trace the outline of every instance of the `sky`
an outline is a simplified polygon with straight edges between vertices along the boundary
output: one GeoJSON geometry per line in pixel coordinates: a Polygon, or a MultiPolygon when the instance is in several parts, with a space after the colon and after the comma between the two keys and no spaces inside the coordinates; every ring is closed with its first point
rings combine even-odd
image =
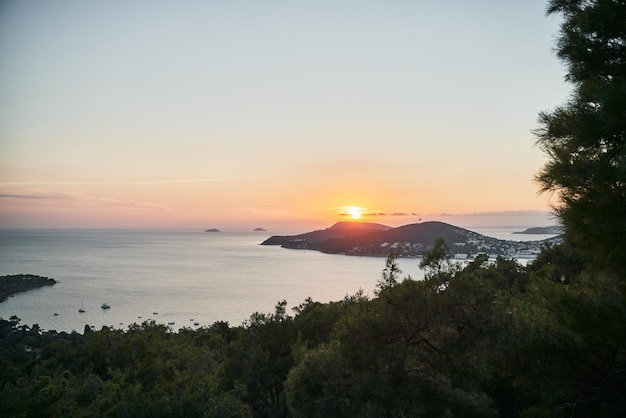
{"type": "Polygon", "coordinates": [[[0,228],[176,228],[323,227],[352,217],[394,226],[428,220],[454,219],[493,225],[516,224],[534,226],[555,224],[548,216],[552,197],[540,194],[533,178],[546,161],[531,131],[537,127],[537,114],[563,103],[571,90],[564,80],[565,70],[553,52],[560,17],[545,15],[545,1],[322,1],[162,1],[6,0],[0,3],[0,228]]]}

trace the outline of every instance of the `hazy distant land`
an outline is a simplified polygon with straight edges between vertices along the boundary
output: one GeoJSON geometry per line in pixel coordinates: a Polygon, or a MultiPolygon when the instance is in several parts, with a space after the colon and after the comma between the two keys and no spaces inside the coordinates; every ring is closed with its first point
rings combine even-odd
{"type": "Polygon", "coordinates": [[[10,275],[0,276],[0,302],[2,302],[13,294],[26,291],[40,287],[52,285],[57,283],[55,279],[29,274],[20,274],[16,275],[10,275]]]}
{"type": "Polygon", "coordinates": [[[545,227],[537,227],[527,228],[526,230],[518,232],[513,232],[513,234],[539,234],[537,235],[545,234],[543,235],[559,234],[563,233],[562,227],[557,225],[545,227]]]}
{"type": "Polygon", "coordinates": [[[310,249],[332,254],[372,256],[386,256],[392,249],[398,256],[413,257],[421,256],[432,247],[438,238],[443,238],[456,258],[469,258],[473,255],[483,253],[493,256],[530,257],[538,254],[543,244],[549,241],[558,240],[558,237],[545,240],[519,242],[521,241],[502,240],[486,236],[466,229],[441,222],[426,222],[406,225],[394,228],[379,224],[362,222],[339,222],[329,228],[291,236],[271,236],[260,245],[279,245],[284,248],[297,249],[310,249]]]}

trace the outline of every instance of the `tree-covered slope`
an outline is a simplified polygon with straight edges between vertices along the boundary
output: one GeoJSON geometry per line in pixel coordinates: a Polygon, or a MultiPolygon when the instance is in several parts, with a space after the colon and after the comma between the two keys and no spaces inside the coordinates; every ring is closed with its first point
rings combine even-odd
{"type": "Polygon", "coordinates": [[[360,291],[337,302],[321,303],[308,299],[288,313],[286,301],[278,302],[274,313],[254,313],[241,327],[218,322],[209,327],[174,332],[154,322],[131,326],[127,331],[107,329],[68,334],[20,325],[18,318],[0,321],[0,415],[13,417],[118,416],[141,417],[297,417],[322,416],[345,417],[491,417],[568,417],[623,416],[626,411],[626,354],[626,310],[623,303],[623,290],[607,279],[585,277],[571,270],[557,248],[546,249],[545,255],[527,268],[502,257],[491,263],[482,255],[463,268],[454,264],[440,242],[425,256],[426,280],[401,279],[391,257],[372,299],[360,291]],[[572,275],[567,285],[560,278],[566,269],[572,275]]]}

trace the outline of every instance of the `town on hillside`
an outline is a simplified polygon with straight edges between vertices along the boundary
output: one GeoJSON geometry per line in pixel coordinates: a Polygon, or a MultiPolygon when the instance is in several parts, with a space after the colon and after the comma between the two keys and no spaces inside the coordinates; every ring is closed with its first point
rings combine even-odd
{"type": "MultiPolygon", "coordinates": [[[[491,260],[499,256],[511,258],[533,260],[540,252],[542,247],[548,244],[558,244],[561,240],[560,236],[543,240],[521,241],[502,240],[482,235],[468,230],[460,229],[458,232],[466,236],[466,240],[455,242],[446,242],[451,250],[453,258],[461,260],[473,259],[479,254],[487,254],[491,260]]],[[[387,256],[391,250],[400,257],[420,257],[432,247],[432,245],[416,242],[385,242],[378,244],[358,245],[347,249],[341,254],[359,256],[387,256]]]]}
{"type": "Polygon", "coordinates": [[[479,254],[485,254],[494,259],[499,256],[520,259],[534,259],[546,244],[555,244],[561,241],[560,235],[544,240],[523,241],[503,240],[487,236],[459,227],[441,222],[432,221],[393,228],[384,225],[368,223],[352,223],[340,222],[326,229],[292,236],[272,236],[261,245],[277,245],[291,249],[310,249],[327,253],[357,256],[386,256],[393,251],[398,257],[419,257],[432,248],[436,240],[440,238],[444,240],[450,249],[450,255],[457,259],[472,259],[479,254]]]}

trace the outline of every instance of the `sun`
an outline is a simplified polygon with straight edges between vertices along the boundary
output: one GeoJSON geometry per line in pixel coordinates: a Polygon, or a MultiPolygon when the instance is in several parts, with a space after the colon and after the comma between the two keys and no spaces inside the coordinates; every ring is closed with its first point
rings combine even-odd
{"type": "Polygon", "coordinates": [[[348,215],[354,220],[358,220],[361,218],[363,209],[359,207],[351,207],[347,208],[348,215]]]}

